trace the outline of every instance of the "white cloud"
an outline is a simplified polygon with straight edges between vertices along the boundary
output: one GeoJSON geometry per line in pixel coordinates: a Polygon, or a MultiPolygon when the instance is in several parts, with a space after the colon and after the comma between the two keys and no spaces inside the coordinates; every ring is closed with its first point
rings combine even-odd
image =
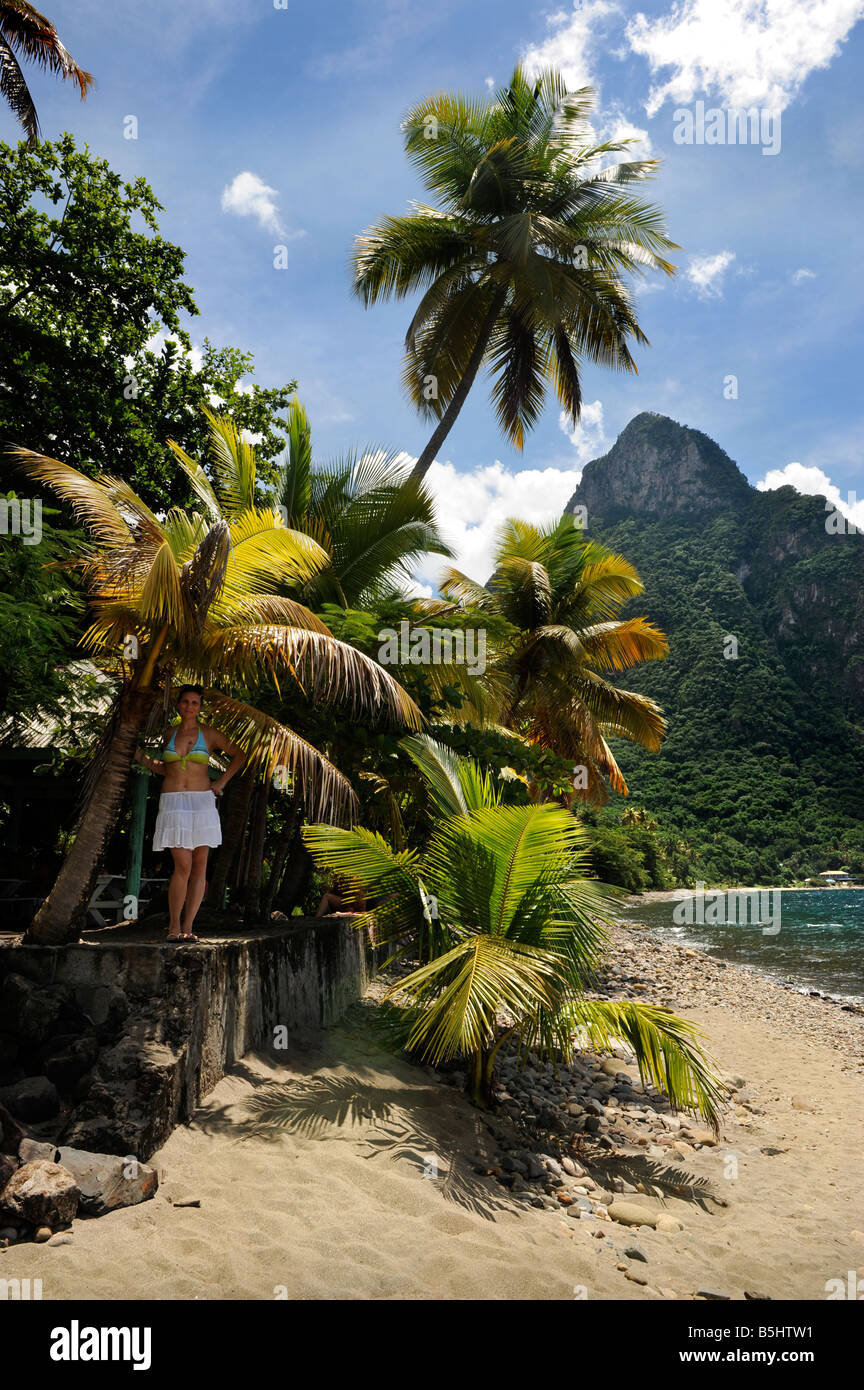
{"type": "Polygon", "coordinates": [[[490,91],[494,90],[495,83],[493,77],[488,76],[484,79],[484,83],[488,90],[490,91]]]}
{"type": "Polygon", "coordinates": [[[262,443],[264,438],[264,434],[260,432],[254,432],[244,428],[241,431],[241,439],[253,447],[256,447],[262,443]]]}
{"type": "Polygon", "coordinates": [[[572,12],[560,10],[548,17],[547,22],[550,32],[545,40],[528,48],[523,54],[522,61],[529,74],[533,75],[542,68],[554,66],[562,72],[569,88],[574,89],[590,85],[597,89],[599,85],[591,70],[598,48],[596,31],[612,16],[619,13],[618,5],[607,0],[587,0],[581,6],[574,5],[572,12]]]}
{"type": "Polygon", "coordinates": [[[736,258],[734,252],[724,250],[713,255],[692,256],[685,272],[685,279],[689,281],[697,295],[704,300],[722,298],[722,283],[726,270],[736,258]]]}
{"type": "Polygon", "coordinates": [[[453,565],[484,584],[493,570],[492,558],[498,527],[511,516],[544,525],[559,517],[581,478],[581,469],[527,469],[511,473],[499,462],[458,473],[452,464],[435,460],[426,475],[426,482],[435,497],[439,528],[455,551],[455,560],[445,562],[431,554],[419,568],[421,586],[426,580],[435,584],[445,563],[453,565]]]}
{"type": "Polygon", "coordinates": [[[235,176],[232,182],[224,188],[221,199],[222,211],[240,216],[254,216],[265,230],[281,236],[285,234],[279,215],[276,201],[278,194],[276,190],[267,185],[255,174],[250,171],[243,171],[235,176]]]}
{"type": "Polygon", "coordinates": [[[825,472],[816,466],[810,466],[794,461],[782,468],[769,470],[763,479],[755,483],[759,491],[773,490],[789,484],[804,495],[824,496],[844,516],[855,524],[856,528],[864,531],[864,499],[853,501],[854,493],[844,497],[825,472]]]}
{"type": "Polygon", "coordinates": [[[631,19],[626,30],[631,49],[647,58],[652,74],[672,69],[666,81],[652,88],[645,108],[651,116],[668,100],[689,104],[701,93],[716,93],[727,106],[759,106],[774,110],[785,109],[812,71],[829,66],[856,21],[864,14],[864,0],[684,0],[665,15],[650,18],[640,12],[631,19]]]}
{"type": "Polygon", "coordinates": [[[559,426],[576,450],[578,462],[582,465],[608,451],[611,442],[605,437],[602,403],[599,399],[583,405],[579,424],[574,428],[566,411],[562,410],[559,416],[559,426]]]}
{"type": "Polygon", "coordinates": [[[816,278],[815,272],[808,268],[803,267],[794,271],[791,276],[792,283],[797,285],[807,280],[811,280],[816,278]]]}

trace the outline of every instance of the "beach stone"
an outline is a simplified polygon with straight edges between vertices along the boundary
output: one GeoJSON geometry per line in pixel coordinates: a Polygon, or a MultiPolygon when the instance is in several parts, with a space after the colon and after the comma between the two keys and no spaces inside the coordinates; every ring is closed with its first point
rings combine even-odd
{"type": "Polygon", "coordinates": [[[200,1208],[201,1203],[200,1198],[189,1196],[174,1200],[172,1204],[175,1208],[180,1208],[191,1207],[200,1208]]]}
{"type": "Polygon", "coordinates": [[[716,1146],[717,1142],[717,1137],[710,1129],[704,1128],[693,1129],[689,1128],[682,1131],[691,1144],[700,1144],[706,1146],[716,1146]]]}
{"type": "Polygon", "coordinates": [[[52,1232],[50,1226],[42,1226],[37,1229],[33,1237],[34,1241],[37,1243],[46,1243],[51,1240],[52,1232]]]}
{"type": "Polygon", "coordinates": [[[629,1268],[625,1270],[625,1278],[638,1285],[647,1286],[648,1279],[629,1268]]]}
{"type": "Polygon", "coordinates": [[[0,1194],[17,1169],[18,1165],[15,1159],[10,1155],[0,1153],[0,1194]]]}
{"type": "Polygon", "coordinates": [[[565,1173],[573,1177],[583,1177],[585,1170],[582,1168],[569,1157],[564,1157],[561,1161],[561,1166],[565,1173]]]}
{"type": "Polygon", "coordinates": [[[623,1250],[624,1255],[628,1258],[647,1263],[648,1261],[648,1256],[643,1247],[637,1243],[633,1242],[625,1246],[623,1250]]]}
{"type": "Polygon", "coordinates": [[[652,1227],[656,1227],[657,1214],[635,1202],[621,1202],[616,1198],[608,1209],[609,1215],[613,1221],[630,1226],[646,1225],[652,1227]]]}
{"type": "Polygon", "coordinates": [[[697,1288],[697,1296],[714,1301],[730,1301],[732,1296],[728,1293],[709,1288],[697,1288]]]}
{"type": "Polygon", "coordinates": [[[50,1162],[56,1162],[56,1145],[41,1142],[25,1137],[21,1142],[18,1149],[18,1155],[22,1163],[26,1163],[39,1159],[44,1159],[50,1162]]]}
{"type": "Polygon", "coordinates": [[[59,1113],[60,1100],[56,1087],[46,1076],[28,1077],[0,1090],[0,1101],[19,1119],[26,1122],[36,1122],[52,1118],[59,1113]]]}
{"type": "Polygon", "coordinates": [[[77,1214],[80,1192],[71,1173],[61,1165],[45,1160],[36,1160],[25,1164],[11,1177],[0,1197],[0,1208],[13,1216],[22,1218],[36,1226],[57,1226],[69,1224],[77,1214]]]}
{"type": "Polygon", "coordinates": [[[656,1230],[662,1233],[674,1233],[684,1230],[684,1223],[670,1213],[661,1213],[657,1218],[655,1226],[656,1230]]]}
{"type": "Polygon", "coordinates": [[[696,1151],[691,1145],[683,1141],[676,1141],[671,1147],[676,1154],[682,1158],[687,1158],[694,1155],[696,1151]]]}
{"type": "Polygon", "coordinates": [[[113,1155],[87,1152],[70,1147],[60,1147],[56,1160],[73,1175],[81,1194],[79,1211],[82,1216],[99,1216],[120,1208],[135,1205],[153,1197],[158,1187],[158,1176],[154,1169],[129,1158],[123,1158],[113,1155]]]}
{"type": "Polygon", "coordinates": [[[792,1108],[800,1111],[804,1111],[814,1113],[818,1110],[815,1102],[806,1097],[800,1095],[796,1095],[791,1098],[792,1108]]]}
{"type": "Polygon", "coordinates": [[[73,1238],[70,1232],[61,1232],[52,1235],[48,1242],[49,1246],[57,1246],[73,1244],[73,1238]]]}

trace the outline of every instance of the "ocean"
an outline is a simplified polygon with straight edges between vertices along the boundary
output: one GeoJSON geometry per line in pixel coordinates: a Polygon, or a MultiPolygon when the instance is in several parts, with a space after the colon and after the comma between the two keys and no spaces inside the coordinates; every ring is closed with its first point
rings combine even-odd
{"type": "Polygon", "coordinates": [[[648,901],[623,910],[621,917],[640,921],[678,942],[698,946],[723,959],[752,967],[774,979],[801,989],[812,989],[860,1002],[864,999],[864,890],[823,889],[770,891],[770,898],[762,899],[762,914],[756,922],[747,920],[754,915],[732,901],[736,890],[726,890],[723,902],[711,913],[710,905],[718,890],[704,890],[704,914],[700,914],[698,894],[686,916],[695,919],[682,921],[682,905],[672,900],[648,901]],[[720,919],[715,925],[711,920],[713,915],[720,919]],[[706,915],[709,922],[697,920],[706,915]]]}

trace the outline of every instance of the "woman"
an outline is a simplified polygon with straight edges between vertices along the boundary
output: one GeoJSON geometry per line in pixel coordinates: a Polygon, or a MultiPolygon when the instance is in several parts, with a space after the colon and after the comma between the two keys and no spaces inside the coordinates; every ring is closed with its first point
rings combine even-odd
{"type": "Polygon", "coordinates": [[[183,685],[176,700],[180,720],[164,747],[161,761],[137,749],[134,760],[165,778],[159,805],[153,843],[154,851],[170,848],[175,865],[168,889],[169,915],[168,940],[172,942],[198,942],[191,929],[205,892],[208,850],[221,844],[221,830],[215,798],[245,762],[245,753],[217,730],[199,723],[204,689],[196,685],[183,685]],[[210,754],[218,749],[229,755],[230,763],[225,772],[211,783],[209,775],[210,754]],[[182,929],[180,921],[186,907],[182,929]]]}

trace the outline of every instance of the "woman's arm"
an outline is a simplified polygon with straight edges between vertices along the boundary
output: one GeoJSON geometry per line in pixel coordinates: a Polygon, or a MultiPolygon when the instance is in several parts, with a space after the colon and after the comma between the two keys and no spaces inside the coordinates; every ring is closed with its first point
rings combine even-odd
{"type": "Polygon", "coordinates": [[[155,759],[141,749],[136,748],[133,760],[145,767],[150,771],[158,775],[165,775],[166,769],[165,763],[160,759],[155,759]]]}
{"type": "Polygon", "coordinates": [[[215,794],[219,795],[230,780],[241,768],[246,760],[246,754],[239,746],[234,744],[217,730],[207,727],[205,731],[205,740],[212,751],[217,749],[227,754],[230,758],[229,766],[221,776],[212,782],[211,789],[215,794]]]}

